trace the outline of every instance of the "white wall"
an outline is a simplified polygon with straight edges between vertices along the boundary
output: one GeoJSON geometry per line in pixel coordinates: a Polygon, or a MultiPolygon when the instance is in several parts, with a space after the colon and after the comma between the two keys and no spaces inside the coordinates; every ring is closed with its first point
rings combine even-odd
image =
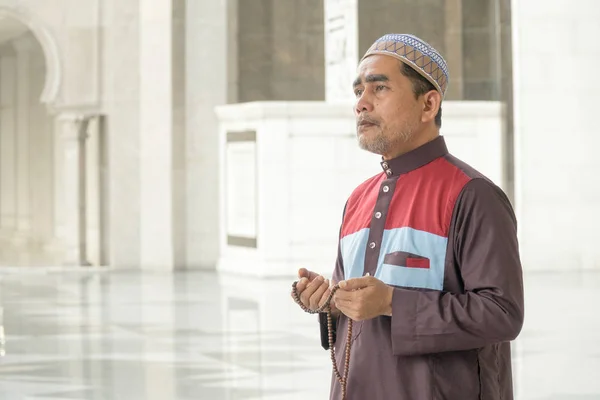
{"type": "Polygon", "coordinates": [[[512,1],[513,23],[514,69],[516,203],[520,228],[520,242],[524,267],[528,270],[557,270],[600,269],[600,247],[595,233],[600,222],[600,158],[597,154],[600,138],[598,131],[598,97],[600,82],[595,71],[600,63],[600,23],[600,3],[593,0],[530,0],[526,1],[512,1]]]}
{"type": "MultiPolygon", "coordinates": [[[[274,102],[237,104],[216,108],[221,122],[220,129],[221,211],[220,222],[221,252],[217,269],[221,271],[262,276],[280,276],[294,274],[299,267],[308,267],[326,273],[332,272],[337,252],[337,241],[344,203],[354,188],[366,179],[381,172],[380,156],[360,150],[356,141],[355,122],[351,104],[332,104],[317,102],[274,102]],[[232,232],[257,237],[257,249],[228,245],[225,237],[232,232]],[[227,132],[256,131],[256,142],[226,144],[227,132]],[[235,152],[227,152],[227,146],[235,146],[235,152]]],[[[502,124],[504,108],[498,103],[466,102],[447,102],[444,107],[443,133],[451,152],[502,185],[502,124]]]]}

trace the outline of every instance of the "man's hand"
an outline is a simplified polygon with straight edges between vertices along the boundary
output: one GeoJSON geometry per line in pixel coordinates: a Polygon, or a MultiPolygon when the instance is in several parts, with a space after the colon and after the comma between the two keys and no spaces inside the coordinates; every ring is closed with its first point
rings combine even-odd
{"type": "Polygon", "coordinates": [[[392,312],[392,306],[393,288],[375,277],[367,276],[360,278],[355,278],[340,282],[340,287],[335,293],[334,298],[337,309],[354,321],[367,320],[382,315],[391,316],[392,312]]]}
{"type": "MultiPolygon", "coordinates": [[[[311,310],[315,310],[324,304],[330,293],[330,285],[329,280],[324,279],[324,277],[314,272],[301,268],[298,273],[299,278],[300,278],[296,286],[297,292],[302,303],[311,310]]],[[[333,315],[337,311],[333,299],[330,304],[333,315]]]]}

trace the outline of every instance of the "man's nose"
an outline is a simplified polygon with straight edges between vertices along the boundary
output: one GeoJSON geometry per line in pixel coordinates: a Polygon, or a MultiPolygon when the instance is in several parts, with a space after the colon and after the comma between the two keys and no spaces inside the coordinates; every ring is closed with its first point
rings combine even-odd
{"type": "Polygon", "coordinates": [[[373,111],[373,104],[368,95],[364,93],[363,92],[357,99],[355,107],[355,111],[357,115],[362,113],[365,112],[369,112],[373,111]]]}

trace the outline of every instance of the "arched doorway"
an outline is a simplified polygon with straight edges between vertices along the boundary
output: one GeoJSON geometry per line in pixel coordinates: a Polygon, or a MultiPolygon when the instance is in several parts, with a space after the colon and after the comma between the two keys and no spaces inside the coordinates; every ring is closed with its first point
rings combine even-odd
{"type": "Polygon", "coordinates": [[[42,35],[11,12],[0,7],[0,265],[25,265],[52,264],[57,262],[58,253],[55,241],[55,211],[54,158],[55,152],[54,119],[48,112],[47,102],[55,95],[56,82],[49,86],[48,74],[49,66],[47,60],[48,49],[43,47],[38,38],[42,35]]]}

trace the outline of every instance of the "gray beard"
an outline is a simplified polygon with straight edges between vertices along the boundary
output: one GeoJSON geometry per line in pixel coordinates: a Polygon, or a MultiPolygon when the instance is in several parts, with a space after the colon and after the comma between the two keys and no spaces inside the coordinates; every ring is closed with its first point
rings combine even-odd
{"type": "Polygon", "coordinates": [[[403,132],[394,137],[395,140],[391,140],[385,137],[381,134],[370,140],[368,140],[362,135],[358,135],[358,143],[360,148],[375,154],[382,155],[389,152],[396,144],[408,142],[412,134],[409,132],[403,132]]]}
{"type": "Polygon", "coordinates": [[[377,137],[373,140],[366,140],[364,136],[358,136],[359,147],[364,150],[368,151],[372,153],[381,155],[386,153],[390,146],[390,143],[384,138],[380,136],[377,137]]]}

